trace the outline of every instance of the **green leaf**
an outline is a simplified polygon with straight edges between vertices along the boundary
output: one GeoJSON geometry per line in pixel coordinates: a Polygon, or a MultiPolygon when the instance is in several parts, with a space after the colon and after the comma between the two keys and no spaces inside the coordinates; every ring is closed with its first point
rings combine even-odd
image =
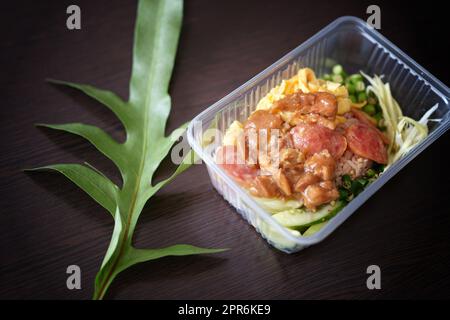
{"type": "Polygon", "coordinates": [[[26,169],[26,171],[34,171],[53,170],[61,173],[68,178],[89,195],[97,202],[111,213],[113,217],[116,209],[116,205],[119,192],[119,189],[116,185],[103,175],[85,166],[78,164],[54,164],[32,169],[26,169]]]}
{"type": "Polygon", "coordinates": [[[128,254],[128,261],[133,265],[139,263],[157,259],[164,257],[171,256],[180,256],[200,254],[204,254],[219,253],[229,249],[214,249],[202,248],[190,245],[182,244],[178,244],[169,247],[154,249],[139,249],[133,248],[128,254]]]}
{"type": "MultiPolygon", "coordinates": [[[[207,254],[220,253],[229,249],[216,249],[202,248],[185,244],[178,244],[169,247],[152,249],[137,249],[133,247],[128,247],[125,256],[127,258],[120,260],[114,267],[111,263],[111,258],[102,265],[102,270],[97,275],[95,285],[96,289],[95,290],[96,296],[93,297],[97,299],[102,299],[108,287],[119,273],[128,268],[136,264],[145,262],[169,256],[182,256],[202,254],[207,254]]],[[[109,252],[111,248],[110,256],[113,256],[117,254],[110,245],[109,252]]]]}
{"type": "Polygon", "coordinates": [[[71,87],[79,90],[103,104],[113,111],[124,125],[127,137],[125,143],[119,143],[102,130],[94,126],[81,123],[41,125],[49,128],[63,131],[78,135],[84,138],[115,163],[122,175],[123,184],[120,189],[99,171],[90,165],[63,164],[46,166],[42,168],[60,171],[79,186],[113,215],[115,222],[110,243],[95,281],[94,299],[102,299],[113,280],[120,272],[137,263],[172,255],[178,256],[221,252],[223,249],[205,249],[187,245],[177,245],[160,249],[137,249],[133,247],[133,235],[139,217],[146,202],[160,189],[188,168],[192,162],[192,154],[189,154],[172,175],[156,184],[152,184],[153,175],[163,159],[167,156],[173,145],[182,134],[187,125],[183,125],[169,136],[165,136],[165,127],[170,111],[171,100],[168,93],[170,79],[174,64],[182,17],[182,0],[140,0],[138,6],[138,10],[134,36],[133,61],[130,83],[130,99],[126,103],[114,93],[83,84],[54,80],[50,82],[71,87]]]}
{"type": "Polygon", "coordinates": [[[44,127],[56,130],[64,131],[70,133],[80,136],[92,143],[97,149],[114,162],[121,171],[125,170],[124,167],[126,164],[126,160],[122,152],[123,146],[116,141],[108,134],[101,129],[95,126],[79,123],[71,123],[67,124],[35,124],[39,127],[44,127]]]}
{"type": "Polygon", "coordinates": [[[167,178],[159,182],[155,185],[148,189],[144,197],[148,199],[160,189],[170,182],[177,176],[189,168],[192,164],[191,160],[193,152],[194,151],[190,151],[186,156],[173,174],[167,178]]]}
{"type": "Polygon", "coordinates": [[[47,79],[48,82],[58,85],[62,85],[70,87],[81,91],[92,98],[96,100],[110,109],[119,119],[125,127],[131,121],[127,112],[127,107],[126,103],[118,96],[114,93],[110,91],[96,88],[90,85],[70,82],[52,79],[47,79]]]}
{"type": "Polygon", "coordinates": [[[120,214],[118,206],[114,215],[115,221],[113,232],[110,243],[102,263],[101,268],[104,268],[106,264],[110,261],[116,250],[118,246],[120,240],[120,236],[122,232],[123,227],[123,223],[120,214]]]}

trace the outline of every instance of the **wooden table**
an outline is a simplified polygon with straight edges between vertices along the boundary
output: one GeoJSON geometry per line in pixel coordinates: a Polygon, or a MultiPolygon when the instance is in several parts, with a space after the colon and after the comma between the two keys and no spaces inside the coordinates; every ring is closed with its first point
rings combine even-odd
{"type": "MultiPolygon", "coordinates": [[[[73,90],[56,87],[44,82],[45,77],[88,83],[110,89],[126,97],[131,64],[132,35],[136,4],[128,1],[76,1],[82,12],[82,30],[67,31],[65,11],[70,1],[45,1],[9,2],[2,5],[0,54],[1,68],[1,132],[0,298],[33,298],[86,299],[91,298],[94,277],[106,250],[113,225],[109,215],[81,191],[58,174],[46,173],[25,174],[19,169],[57,162],[88,161],[119,182],[119,175],[111,163],[86,142],[76,137],[33,127],[36,122],[62,123],[79,121],[99,125],[119,139],[124,138],[121,126],[104,107],[73,90]],[[66,287],[66,267],[72,264],[80,265],[82,272],[82,290],[69,291],[66,287]]],[[[450,135],[446,134],[419,156],[375,195],[326,240],[297,254],[289,255],[273,250],[212,188],[204,166],[195,166],[155,196],[144,210],[135,237],[136,246],[156,247],[179,243],[232,248],[227,252],[219,255],[169,258],[139,265],[121,274],[112,286],[107,298],[166,299],[371,298],[448,298],[450,286],[450,212],[449,207],[450,157],[444,153],[450,148],[450,135]],[[382,273],[382,290],[366,289],[366,267],[372,264],[380,265],[382,273]]],[[[183,29],[171,89],[173,108],[168,127],[170,131],[194,116],[311,36],[337,17],[344,15],[367,17],[365,11],[370,2],[284,1],[190,1],[186,3],[183,29]]],[[[396,4],[380,3],[382,14],[382,33],[446,84],[450,83],[447,45],[443,40],[448,28],[445,12],[434,6],[414,7],[408,2],[396,4]]],[[[168,160],[157,175],[163,178],[173,169],[168,160]]]]}

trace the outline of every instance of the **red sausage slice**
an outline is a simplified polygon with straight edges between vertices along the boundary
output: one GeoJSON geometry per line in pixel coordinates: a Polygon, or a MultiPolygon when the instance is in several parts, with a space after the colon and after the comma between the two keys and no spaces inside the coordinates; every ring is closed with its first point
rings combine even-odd
{"type": "Polygon", "coordinates": [[[295,127],[291,129],[291,132],[295,147],[301,151],[308,157],[325,149],[336,159],[342,156],[346,149],[347,145],[346,139],[338,132],[317,124],[300,123],[295,127]]]}
{"type": "Polygon", "coordinates": [[[388,137],[380,131],[377,129],[376,125],[370,117],[365,113],[355,108],[352,108],[352,112],[355,117],[360,121],[372,127],[377,130],[377,132],[382,140],[384,144],[389,145],[390,142],[388,137]]]}
{"type": "Polygon", "coordinates": [[[353,124],[348,127],[345,133],[350,150],[354,153],[360,156],[374,161],[381,164],[386,164],[388,160],[387,150],[379,134],[376,129],[369,125],[360,122],[353,124]]]}
{"type": "Polygon", "coordinates": [[[216,163],[222,167],[227,173],[241,184],[246,185],[252,181],[257,176],[258,170],[256,166],[251,166],[246,164],[243,157],[238,157],[238,151],[236,146],[222,146],[216,149],[216,163]]]}

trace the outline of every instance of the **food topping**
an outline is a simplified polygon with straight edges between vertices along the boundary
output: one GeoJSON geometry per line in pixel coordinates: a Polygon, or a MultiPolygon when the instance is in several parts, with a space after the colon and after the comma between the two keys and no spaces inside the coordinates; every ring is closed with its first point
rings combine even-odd
{"type": "Polygon", "coordinates": [[[292,135],[295,147],[302,151],[305,154],[309,156],[324,150],[328,150],[332,156],[336,159],[342,155],[346,149],[347,145],[346,138],[338,132],[317,124],[299,124],[290,131],[292,135]]]}
{"type": "MultiPolygon", "coordinates": [[[[297,77],[283,82],[280,88],[274,88],[258,105],[257,110],[252,113],[244,123],[234,122],[225,136],[226,144],[235,143],[234,147],[227,144],[216,149],[216,160],[229,175],[256,197],[289,200],[300,200],[308,210],[315,211],[317,207],[340,198],[338,187],[342,182],[341,175],[345,173],[357,177],[365,173],[373,163],[387,164],[386,136],[378,129],[377,124],[368,113],[373,111],[373,104],[361,111],[353,106],[345,87],[339,84],[316,79],[311,70],[300,71],[297,77]],[[244,134],[243,147],[235,142],[237,135],[244,134]],[[358,163],[354,164],[356,158],[358,163]]],[[[359,108],[367,103],[353,104],[359,108]]]]}
{"type": "Polygon", "coordinates": [[[374,161],[381,164],[386,164],[388,159],[387,154],[387,150],[380,135],[380,134],[376,128],[365,123],[360,122],[356,122],[348,127],[345,132],[345,136],[347,140],[349,148],[352,152],[360,156],[374,161]]]}
{"type": "Polygon", "coordinates": [[[300,114],[317,114],[321,115],[325,117],[335,117],[337,110],[337,101],[335,96],[329,93],[325,92],[311,93],[306,93],[298,92],[293,94],[288,95],[284,98],[275,102],[271,108],[272,112],[287,111],[292,112],[296,112],[300,114]]]}

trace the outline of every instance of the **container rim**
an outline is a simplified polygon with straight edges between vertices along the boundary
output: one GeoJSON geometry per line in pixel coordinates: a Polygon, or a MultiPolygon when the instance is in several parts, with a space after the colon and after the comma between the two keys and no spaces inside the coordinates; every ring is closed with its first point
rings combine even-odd
{"type": "Polygon", "coordinates": [[[366,201],[372,195],[421,152],[450,128],[450,118],[445,119],[428,137],[416,146],[407,154],[388,168],[383,174],[360,194],[352,200],[318,232],[309,237],[298,237],[291,234],[288,229],[282,226],[247,193],[217,165],[209,154],[205,154],[200,145],[195,141],[194,132],[195,123],[216,114],[221,108],[252,87],[278,67],[286,63],[291,57],[296,55],[314,43],[320,37],[332,31],[341,24],[351,23],[369,35],[390,54],[406,66],[409,71],[429,85],[447,104],[450,97],[450,92],[449,88],[377,31],[361,19],[353,16],[343,16],[336,19],[307,40],[268,67],[200,113],[191,121],[187,129],[187,137],[189,145],[206,164],[210,168],[223,179],[228,186],[232,188],[251,209],[262,219],[287,239],[302,246],[309,246],[322,241],[328,236],[366,201]]]}

